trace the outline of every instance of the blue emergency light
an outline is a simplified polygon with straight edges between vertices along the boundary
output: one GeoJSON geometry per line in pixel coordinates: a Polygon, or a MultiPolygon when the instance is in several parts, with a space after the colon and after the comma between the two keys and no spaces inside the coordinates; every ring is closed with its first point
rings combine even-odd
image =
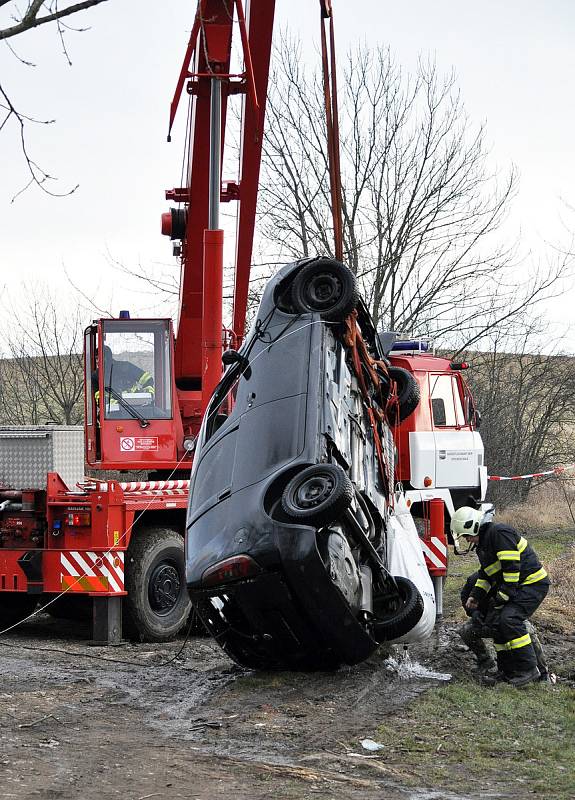
{"type": "Polygon", "coordinates": [[[399,340],[395,341],[390,352],[397,352],[426,353],[433,352],[433,342],[429,339],[413,339],[409,340],[399,340]]]}

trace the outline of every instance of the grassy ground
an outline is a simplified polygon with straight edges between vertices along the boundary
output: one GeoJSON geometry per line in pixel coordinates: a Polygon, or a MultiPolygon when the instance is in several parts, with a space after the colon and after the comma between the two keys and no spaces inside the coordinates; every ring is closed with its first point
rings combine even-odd
{"type": "Polygon", "coordinates": [[[429,692],[416,701],[409,710],[386,722],[377,732],[377,740],[386,746],[387,764],[411,765],[414,784],[448,788],[459,793],[481,787],[487,792],[494,792],[497,797],[536,795],[557,800],[572,800],[575,790],[575,691],[560,685],[553,687],[533,686],[520,691],[507,687],[488,689],[471,682],[451,684],[429,692]]]}
{"type": "MultiPolygon", "coordinates": [[[[527,532],[528,538],[553,578],[553,589],[534,619],[546,643],[552,641],[551,664],[560,676],[557,685],[532,685],[520,691],[504,685],[493,688],[483,687],[469,677],[429,691],[391,717],[378,730],[375,738],[385,745],[386,763],[410,769],[414,785],[431,785],[460,793],[483,791],[497,798],[536,796],[561,800],[573,800],[575,792],[575,692],[571,679],[575,674],[575,564],[574,531],[555,529],[551,532],[527,532]]],[[[452,557],[443,595],[446,625],[463,621],[465,617],[459,603],[459,590],[466,577],[477,568],[477,558],[472,554],[464,557],[452,557]]]]}

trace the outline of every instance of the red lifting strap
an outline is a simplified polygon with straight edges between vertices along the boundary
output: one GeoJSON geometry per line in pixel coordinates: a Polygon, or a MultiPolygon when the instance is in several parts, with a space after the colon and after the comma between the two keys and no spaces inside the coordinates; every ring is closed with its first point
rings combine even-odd
{"type": "Polygon", "coordinates": [[[385,420],[395,418],[397,410],[397,398],[394,390],[391,394],[389,400],[384,402],[382,394],[382,382],[378,370],[389,377],[389,373],[385,362],[374,359],[370,355],[357,323],[358,312],[354,310],[345,320],[346,328],[343,339],[345,345],[350,353],[354,371],[356,375],[367,411],[373,433],[379,469],[385,492],[389,495],[392,483],[384,457],[382,444],[378,426],[385,420]],[[366,378],[372,386],[380,400],[380,407],[374,406],[370,395],[366,378]]]}

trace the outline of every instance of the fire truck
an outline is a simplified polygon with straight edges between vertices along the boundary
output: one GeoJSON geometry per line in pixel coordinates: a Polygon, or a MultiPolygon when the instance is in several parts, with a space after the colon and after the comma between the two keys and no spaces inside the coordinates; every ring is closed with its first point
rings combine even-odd
{"type": "MultiPolygon", "coordinates": [[[[189,474],[200,422],[228,355],[233,356],[244,335],[275,1],[252,0],[246,16],[241,0],[200,0],[170,111],[170,131],[183,94],[190,95],[187,184],[165,192],[174,207],[162,217],[162,233],[170,238],[182,265],[177,334],[170,319],[132,319],[126,310],[116,319],[101,319],[88,326],[84,335],[85,393],[84,461],[92,477],[81,480],[66,478],[55,459],[42,481],[22,483],[3,473],[0,488],[0,631],[6,631],[33,613],[38,604],[56,616],[92,615],[94,641],[112,644],[120,642],[123,633],[148,641],[169,641],[185,626],[190,612],[184,572],[184,533],[189,474]],[[234,295],[231,330],[222,328],[224,234],[219,221],[220,203],[237,204],[234,295]],[[229,98],[239,94],[242,106],[238,180],[225,182],[221,176],[229,98]],[[232,33],[238,32],[244,65],[233,67],[232,33]],[[136,480],[121,480],[122,473],[137,473],[136,480]]],[[[461,373],[463,366],[435,356],[420,343],[395,341],[388,353],[399,389],[417,394],[412,411],[395,430],[400,479],[416,516],[436,520],[424,530],[424,543],[440,536],[445,552],[444,507],[448,516],[469,492],[484,496],[483,450],[477,429],[479,418],[461,373]]],[[[0,461],[4,441],[15,445],[15,458],[22,460],[24,433],[9,429],[0,434],[0,461]]],[[[58,430],[31,432],[35,445],[57,440],[58,430]]],[[[329,18],[331,11],[329,0],[321,0],[322,15],[329,18]]]]}
{"type": "Polygon", "coordinates": [[[387,353],[401,391],[412,396],[413,412],[402,421],[396,433],[396,444],[398,451],[397,479],[402,483],[413,514],[417,519],[425,516],[424,505],[434,498],[444,502],[446,524],[456,509],[469,503],[470,498],[476,503],[484,500],[487,487],[487,469],[484,463],[484,449],[479,429],[481,417],[462,373],[470,367],[466,361],[455,361],[435,354],[432,339],[397,339],[387,353]]]}
{"type": "Polygon", "coordinates": [[[485,500],[487,485],[487,469],[484,463],[484,448],[479,430],[481,418],[464,375],[470,364],[464,361],[457,361],[435,354],[433,341],[428,338],[398,338],[393,334],[387,334],[387,354],[403,405],[409,411],[394,432],[397,454],[396,478],[404,490],[406,500],[421,537],[425,560],[434,583],[438,616],[442,615],[442,583],[447,571],[449,531],[449,522],[455,510],[463,505],[480,504],[485,500]]]}

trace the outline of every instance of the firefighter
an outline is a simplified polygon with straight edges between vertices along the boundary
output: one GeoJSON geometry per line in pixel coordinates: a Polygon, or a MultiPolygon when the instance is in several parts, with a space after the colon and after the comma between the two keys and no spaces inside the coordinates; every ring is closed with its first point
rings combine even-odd
{"type": "Polygon", "coordinates": [[[494,606],[498,611],[493,632],[493,637],[499,671],[506,681],[517,687],[539,680],[540,674],[531,638],[526,626],[526,620],[534,613],[546,596],[550,584],[548,576],[527,540],[510,526],[493,522],[493,508],[488,512],[465,506],[456,511],[451,520],[451,529],[457,553],[467,552],[475,546],[481,566],[465,607],[470,613],[480,610],[480,604],[494,590],[494,606]],[[466,551],[461,550],[466,541],[468,545],[466,551]]]}
{"type": "MultiPolygon", "coordinates": [[[[497,666],[491,650],[487,645],[485,640],[493,637],[499,611],[495,606],[494,588],[484,599],[479,601],[478,609],[471,611],[464,608],[479,575],[478,571],[469,576],[460,593],[462,605],[470,619],[459,627],[458,633],[465,644],[476,657],[478,671],[487,683],[490,678],[502,677],[496,672],[497,666]]],[[[550,672],[547,660],[540,640],[535,627],[529,619],[525,623],[534,649],[541,682],[556,683],[556,676],[550,672]]]]}

